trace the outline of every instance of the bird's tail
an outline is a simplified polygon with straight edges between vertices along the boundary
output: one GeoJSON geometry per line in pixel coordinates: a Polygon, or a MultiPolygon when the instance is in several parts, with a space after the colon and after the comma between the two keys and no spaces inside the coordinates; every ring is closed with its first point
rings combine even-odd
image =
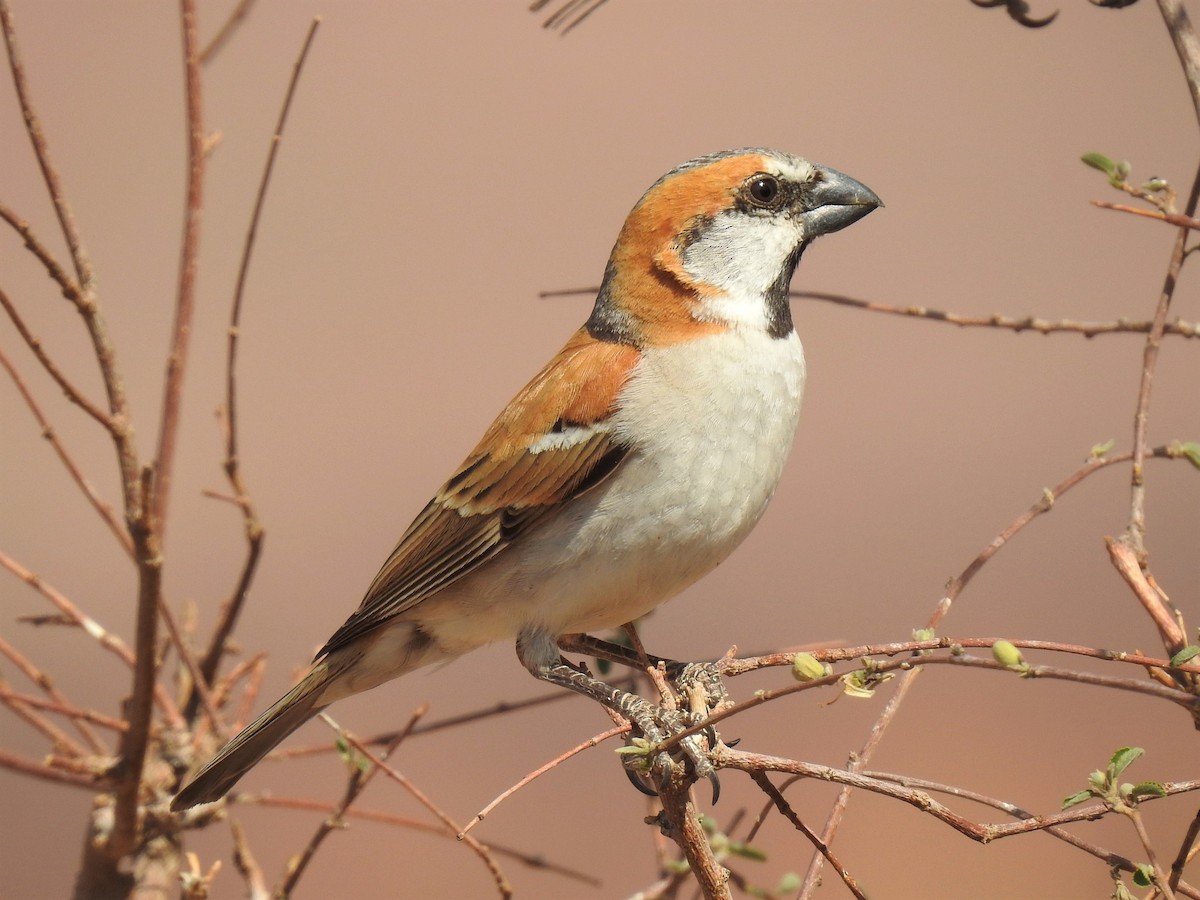
{"type": "Polygon", "coordinates": [[[196,805],[220,799],[254,766],[280,742],[331,702],[325,695],[331,676],[327,661],[322,661],[303,680],[232,739],[206,764],[189,784],[175,796],[171,804],[171,811],[181,811],[196,805]]]}

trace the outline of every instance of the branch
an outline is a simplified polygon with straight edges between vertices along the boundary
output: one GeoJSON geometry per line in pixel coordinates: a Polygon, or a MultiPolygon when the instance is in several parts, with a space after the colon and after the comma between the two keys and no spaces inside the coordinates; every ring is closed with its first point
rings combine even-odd
{"type": "MultiPolygon", "coordinates": [[[[124,551],[132,558],[133,554],[132,541],[110,504],[102,499],[67,451],[22,378],[4,352],[0,349],[0,364],[8,373],[41,429],[42,435],[50,444],[73,480],[113,534],[124,551]]],[[[0,290],[0,302],[8,307],[7,299],[0,290]]]]}
{"type": "Polygon", "coordinates": [[[1200,122],[1200,45],[1185,8],[1180,0],[1158,0],[1159,8],[1179,58],[1192,99],[1194,109],[1198,122],[1200,122]]]}
{"type": "Polygon", "coordinates": [[[199,57],[201,65],[208,65],[224,47],[237,29],[245,21],[256,0],[240,0],[217,33],[201,52],[199,57]]]}
{"type": "Polygon", "coordinates": [[[850,892],[859,900],[866,900],[866,896],[859,888],[856,881],[841,862],[825,843],[803,823],[779,790],[770,780],[766,772],[750,772],[751,777],[759,786],[783,816],[809,841],[834,869],[850,892]]]}
{"type": "Polygon", "coordinates": [[[1132,214],[1162,221],[1185,229],[1200,230],[1200,219],[1160,210],[1149,210],[1105,201],[1091,200],[1092,204],[1098,207],[1132,214]]]}
{"type": "MultiPolygon", "coordinates": [[[[1136,321],[1124,319],[1103,322],[1066,320],[1047,320],[1032,316],[1012,317],[999,314],[984,316],[971,316],[919,306],[898,306],[825,292],[807,291],[789,291],[789,297],[793,299],[814,300],[867,311],[922,319],[965,327],[992,328],[1017,332],[1032,331],[1044,334],[1065,332],[1080,334],[1088,338],[1103,334],[1126,333],[1149,333],[1153,326],[1152,321],[1136,321]]],[[[1177,320],[1166,325],[1165,333],[1191,338],[1200,337],[1200,324],[1177,320]]],[[[538,292],[541,299],[578,295],[597,294],[599,287],[587,287],[538,292]]]]}
{"type": "MultiPolygon", "coordinates": [[[[442,810],[408,779],[381,759],[376,756],[351,734],[338,729],[339,733],[355,748],[390,778],[399,784],[448,828],[452,829],[455,834],[461,833],[461,828],[442,810]]],[[[481,859],[492,875],[498,891],[503,898],[511,898],[514,890],[488,848],[468,835],[462,839],[481,859]]],[[[327,716],[321,716],[331,723],[327,716]]]]}
{"type": "Polygon", "coordinates": [[[17,48],[14,24],[8,0],[0,0],[0,27],[4,34],[11,73],[28,135],[73,262],[79,284],[85,292],[90,292],[94,278],[91,266],[57,172],[50,160],[48,145],[38,117],[34,109],[23,65],[17,48]]]}
{"type": "Polygon", "coordinates": [[[82,391],[71,382],[46,351],[40,339],[31,332],[7,294],[0,289],[0,302],[21,337],[45,370],[61,389],[67,398],[109,431],[113,428],[113,417],[101,409],[83,395],[82,391]]]}
{"type": "MultiPolygon", "coordinates": [[[[105,321],[100,314],[94,291],[94,274],[56,170],[50,160],[48,145],[31,100],[27,81],[16,43],[15,27],[7,0],[0,0],[0,29],[4,34],[13,82],[19,100],[26,129],[69,250],[77,279],[77,290],[67,290],[65,273],[50,261],[49,253],[34,252],[47,266],[83,319],[91,340],[108,398],[110,416],[103,422],[115,443],[121,475],[127,518],[136,514],[139,464],[129,425],[128,402],[105,321]]],[[[22,232],[28,242],[28,230],[22,232]]]]}
{"type": "Polygon", "coordinates": [[[630,725],[617,726],[596,735],[568,750],[524,776],[516,783],[504,791],[479,811],[457,836],[461,839],[488,816],[497,806],[537,778],[579,753],[596,746],[606,740],[617,735],[629,732],[630,725]]]}
{"type": "Polygon", "coordinates": [[[185,216],[179,266],[177,295],[170,353],[168,357],[158,445],[155,464],[155,478],[151,521],[161,541],[165,539],[165,526],[174,460],[175,442],[181,410],[181,394],[191,330],[202,205],[202,192],[205,164],[200,68],[194,0],[180,0],[182,28],[187,122],[187,181],[185,216]]]}
{"type": "MultiPolygon", "coordinates": [[[[247,543],[247,554],[236,586],[230,598],[222,607],[216,627],[200,665],[200,671],[205,683],[211,684],[221,661],[229,635],[233,632],[253,579],[261,553],[264,533],[241,474],[238,441],[236,364],[243,298],[258,227],[283,132],[302,70],[321,20],[318,16],[311,23],[293,70],[273,135],[246,237],[231,309],[227,349],[226,382],[226,456],[224,467],[235,495],[235,500],[242,512],[247,543]]],[[[194,712],[194,697],[187,706],[189,719],[194,712]]],[[[250,4],[244,0],[239,10],[250,4]]]]}
{"type": "Polygon", "coordinates": [[[677,775],[671,768],[658,786],[658,795],[663,807],[659,817],[660,825],[682,850],[705,900],[731,900],[728,883],[728,873],[716,858],[706,833],[701,824],[699,814],[691,798],[687,780],[677,775]]]}
{"type": "MultiPolygon", "coordinates": [[[[61,708],[74,708],[54,683],[51,677],[36,666],[16,648],[0,637],[0,654],[8,658],[32,683],[36,685],[56,704],[61,708]]],[[[77,730],[96,754],[106,753],[106,748],[95,732],[82,721],[86,716],[72,714],[77,730]]],[[[33,698],[28,698],[27,702],[33,704],[33,698]]]]}
{"type": "Polygon", "coordinates": [[[78,302],[80,291],[79,285],[67,274],[60,264],[40,240],[36,238],[27,222],[21,218],[12,210],[4,204],[0,204],[0,217],[9,223],[24,240],[24,244],[44,266],[50,276],[59,286],[64,296],[73,302],[78,302]]]}
{"type": "MultiPolygon", "coordinates": [[[[446,826],[378,810],[356,807],[346,810],[346,818],[416,830],[456,840],[457,833],[446,826]]],[[[541,854],[532,854],[499,844],[489,842],[488,847],[495,854],[509,857],[529,867],[555,873],[594,887],[601,887],[601,881],[595,877],[583,872],[547,862],[541,854]]],[[[309,811],[330,814],[335,811],[337,805],[314,800],[243,793],[230,794],[231,801],[243,804],[282,809],[309,811]]]]}
{"type": "MultiPolygon", "coordinates": [[[[1143,355],[1143,363],[1134,417],[1130,512],[1129,523],[1120,540],[1128,543],[1139,561],[1144,564],[1145,554],[1145,501],[1144,466],[1148,417],[1151,395],[1156,367],[1167,315],[1186,253],[1187,229],[1181,228],[1177,235],[1154,315],[1153,326],[1146,339],[1143,355]]],[[[1200,196],[1200,170],[1197,170],[1185,209],[1186,217],[1194,216],[1200,196]]],[[[1179,13],[1183,23],[1188,24],[1186,14],[1180,7],[1179,13]]],[[[1173,4],[1175,0],[1160,0],[1160,6],[1173,4]]]]}
{"type": "Polygon", "coordinates": [[[0,769],[5,769],[47,781],[93,790],[103,784],[103,780],[86,774],[65,771],[23,758],[0,749],[0,769]]]}
{"type": "MultiPolygon", "coordinates": [[[[289,897],[320,846],[332,831],[340,825],[346,812],[361,794],[378,770],[377,768],[363,769],[355,765],[349,778],[344,796],[331,815],[324,819],[301,853],[289,860],[284,880],[276,892],[276,896],[289,897]]],[[[386,746],[379,757],[385,761],[411,732],[416,723],[428,710],[428,704],[415,710],[408,722],[386,746]]],[[[323,719],[333,728],[340,738],[345,739],[345,732],[324,714],[323,719]]],[[[358,761],[350,760],[351,766],[358,761]]]]}
{"type": "Polygon", "coordinates": [[[136,635],[135,639],[136,653],[131,691],[126,710],[129,727],[121,741],[119,761],[111,773],[116,783],[113,825],[106,853],[114,863],[126,856],[134,849],[139,825],[139,802],[142,774],[153,720],[151,703],[155,690],[160,689],[157,679],[157,623],[162,594],[162,560],[159,536],[153,526],[153,469],[146,467],[142,475],[138,517],[130,521],[130,530],[133,537],[138,571],[138,592],[135,610],[136,635]]]}

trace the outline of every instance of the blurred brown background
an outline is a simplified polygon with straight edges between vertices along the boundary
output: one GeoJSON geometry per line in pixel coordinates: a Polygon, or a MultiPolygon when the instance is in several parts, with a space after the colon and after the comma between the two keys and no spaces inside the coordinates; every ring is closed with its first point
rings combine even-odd
{"type": "MultiPolygon", "coordinates": [[[[963,312],[1100,320],[1150,317],[1175,234],[1160,224],[1090,207],[1089,198],[1121,199],[1077,159],[1091,149],[1134,161],[1134,180],[1162,175],[1186,193],[1195,165],[1196,125],[1178,63],[1153,2],[1115,12],[1068,0],[1054,25],[1035,33],[968,3],[613,1],[565,39],[543,30],[520,3],[262,2],[204,76],[206,129],[221,132],[206,186],[198,306],[167,552],[167,592],[174,604],[195,603],[206,625],[230,589],[243,552],[237,514],[199,492],[224,487],[217,424],[229,299],[257,180],[289,73],[312,14],[324,18],[282,146],[248,289],[240,373],[244,471],[268,531],[265,558],[238,636],[243,647],[271,653],[262,707],[353,608],[395,539],[504,403],[586,316],[591,298],[538,300],[539,290],[595,285],[626,211],[661,172],[696,154],[745,145],[778,146],[844,170],[878,191],[888,208],[807,253],[794,286],[963,312]]],[[[798,644],[903,640],[927,618],[945,584],[1008,522],[1109,438],[1128,449],[1143,339],[966,330],[800,301],[795,313],[812,372],[796,450],[776,500],[760,528],[722,568],[651,618],[642,631],[653,652],[687,659],[798,644]]],[[[152,446],[175,282],[184,179],[179,21],[173,4],[13,0],[20,38],[37,105],[96,268],[146,454],[152,446]]],[[[925,674],[873,766],[950,782],[1049,813],[1121,744],[1146,746],[1134,777],[1195,778],[1196,733],[1178,709],[1084,687],[940,668],[925,674]]],[[[943,634],[1045,638],[1160,653],[1155,633],[1109,565],[1101,539],[1126,524],[1128,469],[1096,474],[990,563],[948,617],[943,634]]],[[[1106,866],[1043,834],[978,847],[909,807],[859,794],[836,847],[873,898],[1107,897],[1106,866]]],[[[644,801],[623,778],[608,744],[584,754],[512,798],[474,833],[602,877],[600,889],[505,863],[521,897],[623,897],[655,880],[644,801]]],[[[10,383],[0,384],[0,546],[120,633],[131,635],[131,569],[63,474],[10,383]]],[[[598,709],[576,700],[408,742],[395,763],[462,822],[528,770],[608,726],[598,709]]],[[[299,897],[493,896],[486,871],[464,847],[428,836],[357,822],[320,852],[299,897]]],[[[1,773],[0,896],[63,897],[71,883],[90,796],[1,773]]],[[[337,720],[362,735],[397,725],[425,700],[434,719],[543,692],[502,645],[335,707],[337,720]]],[[[811,693],[741,717],[725,732],[747,747],[842,766],[882,707],[888,688],[866,702],[811,693]]],[[[54,674],[74,701],[115,714],[129,674],[83,635],[16,624],[15,617],[49,611],[39,597],[8,575],[0,579],[0,632],[54,674]]],[[[1198,479],[1186,463],[1149,465],[1149,542],[1155,574],[1196,624],[1198,479]]],[[[72,375],[100,394],[80,323],[9,229],[0,238],[0,282],[72,375]]],[[[0,86],[0,197],[60,247],[8,78],[0,86]]],[[[1151,443],[1198,438],[1196,342],[1167,340],[1151,411],[1151,443]]],[[[111,446],[43,377],[7,323],[0,335],[93,480],[116,499],[111,446]]],[[[319,815],[238,809],[268,876],[307,840],[319,815]]],[[[263,765],[243,786],[334,801],[344,785],[337,760],[263,765]]],[[[764,886],[808,865],[809,847],[778,819],[760,834],[769,862],[739,867],[764,886]]],[[[1168,861],[1197,802],[1185,797],[1148,808],[1149,827],[1168,861]]],[[[241,897],[225,830],[215,826],[194,845],[204,860],[226,859],[216,896],[241,897]]],[[[1075,829],[1135,859],[1144,858],[1126,821],[1075,829]]],[[[717,819],[760,808],[762,796],[728,773],[717,819]]],[[[399,788],[379,778],[360,805],[424,816],[399,788]]],[[[820,825],[832,790],[802,783],[788,793],[812,826],[820,825]]],[[[38,758],[45,744],[5,714],[3,746],[38,758]]],[[[1186,272],[1173,313],[1198,319],[1194,277],[1186,272]]],[[[211,37],[232,4],[201,6],[202,34],[211,37]]],[[[787,680],[783,673],[733,683],[738,695],[787,680]]],[[[1001,814],[955,802],[964,815],[999,822],[1001,814]]],[[[329,739],[315,723],[291,744],[329,739]]],[[[828,873],[822,897],[847,895],[828,873]]]]}

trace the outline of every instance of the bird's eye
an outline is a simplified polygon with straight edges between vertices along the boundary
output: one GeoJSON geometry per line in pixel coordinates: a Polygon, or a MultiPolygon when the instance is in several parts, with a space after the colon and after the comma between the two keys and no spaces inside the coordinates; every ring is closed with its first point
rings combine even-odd
{"type": "Polygon", "coordinates": [[[752,177],[746,184],[746,193],[750,202],[759,207],[768,208],[774,207],[780,198],[781,188],[778,179],[771,175],[761,173],[752,177]]]}

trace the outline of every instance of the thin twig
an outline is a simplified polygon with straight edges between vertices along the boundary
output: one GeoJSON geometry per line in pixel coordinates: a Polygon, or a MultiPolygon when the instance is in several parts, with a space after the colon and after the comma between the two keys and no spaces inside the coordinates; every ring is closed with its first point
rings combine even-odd
{"type": "Polygon", "coordinates": [[[219,30],[201,52],[199,57],[201,65],[208,65],[225,46],[239,27],[248,16],[256,0],[240,0],[219,30]]]}
{"type": "MultiPolygon", "coordinates": [[[[41,429],[42,435],[49,443],[75,483],[115,537],[124,551],[132,558],[133,554],[132,540],[110,504],[101,497],[68,452],[26,384],[5,353],[0,348],[0,365],[6,370],[41,429]]],[[[0,299],[4,293],[0,291],[0,299]]]]}
{"type": "MultiPolygon", "coordinates": [[[[958,786],[948,785],[910,776],[884,772],[866,771],[867,776],[923,790],[946,794],[979,803],[1002,811],[1019,820],[1027,820],[1036,818],[1034,814],[1015,804],[987,796],[958,786]]],[[[1101,860],[1111,867],[1132,873],[1137,867],[1129,858],[1086,841],[1060,826],[1049,825],[1041,830],[1101,860]]],[[[1179,894],[1200,900],[1200,891],[1189,885],[1183,884],[1177,886],[1179,894]]]]}
{"type": "Polygon", "coordinates": [[[491,801],[477,813],[458,836],[461,839],[503,802],[537,778],[579,753],[596,746],[605,740],[631,730],[629,725],[615,727],[594,736],[559,755],[526,775],[491,801]]]}
{"type": "Polygon", "coordinates": [[[107,429],[112,428],[112,417],[87,398],[83,393],[66,375],[46,350],[40,339],[31,332],[11,300],[4,291],[0,289],[0,302],[21,337],[47,373],[55,382],[69,400],[107,429]]]}
{"type": "MultiPolygon", "coordinates": [[[[1158,6],[1178,55],[1192,99],[1195,115],[1200,123],[1200,42],[1192,26],[1185,7],[1180,0],[1158,0],[1158,6]]],[[[1188,215],[1195,214],[1193,209],[1188,215]]]]}
{"type": "Polygon", "coordinates": [[[1160,210],[1151,210],[1104,201],[1092,200],[1092,204],[1098,207],[1132,214],[1166,222],[1173,225],[1187,229],[1200,230],[1200,219],[1160,210]]]}
{"type": "Polygon", "coordinates": [[[837,857],[823,841],[803,823],[781,792],[771,781],[765,772],[750,772],[751,777],[784,817],[816,848],[834,869],[850,892],[859,900],[866,900],[866,896],[859,888],[856,881],[837,857]]]}
{"type": "MultiPolygon", "coordinates": [[[[1001,531],[948,585],[945,594],[936,604],[925,626],[936,630],[962,592],[986,563],[1033,520],[1052,509],[1055,502],[1089,476],[1103,468],[1130,460],[1133,454],[1118,454],[1099,458],[1094,457],[1053,488],[1044,492],[1042,496],[1001,531]]],[[[881,714],[874,723],[863,744],[854,756],[850,765],[852,772],[865,769],[895,717],[912,690],[922,670],[918,665],[904,674],[881,714]]],[[[848,806],[852,791],[848,785],[839,792],[823,826],[821,838],[824,843],[831,844],[848,806]]],[[[824,860],[819,854],[814,854],[806,872],[798,900],[810,900],[819,884],[824,860]]],[[[1171,454],[1165,446],[1150,452],[1154,458],[1170,458],[1171,454]]]]}
{"type": "Polygon", "coordinates": [[[1172,864],[1168,884],[1174,890],[1179,890],[1183,871],[1194,850],[1198,836],[1200,836],[1200,811],[1199,809],[1190,824],[1175,859],[1172,864]]]}
{"type": "MultiPolygon", "coordinates": [[[[62,702],[44,699],[36,696],[13,691],[0,678],[0,699],[9,700],[10,698],[30,707],[52,712],[69,718],[78,726],[88,722],[119,732],[126,730],[128,726],[125,720],[84,709],[62,702]]],[[[98,740],[92,749],[96,754],[103,754],[107,751],[98,740]]]]}
{"type": "MultiPolygon", "coordinates": [[[[105,649],[113,653],[129,666],[134,667],[136,662],[134,654],[120,637],[105,629],[98,621],[84,613],[64,595],[37,575],[0,551],[0,568],[7,570],[23,581],[52,603],[76,626],[84,631],[105,649]]],[[[155,699],[168,723],[171,727],[180,727],[183,721],[178,709],[162,687],[155,688],[155,699]]]]}
{"type": "MultiPolygon", "coordinates": [[[[117,453],[127,518],[136,515],[139,465],[129,421],[128,402],[113,346],[95,296],[93,271],[57,172],[50,159],[48,145],[32,103],[28,84],[17,46],[15,29],[8,0],[0,0],[0,29],[4,33],[13,83],[19,100],[26,129],[69,250],[76,276],[77,290],[67,290],[65,274],[51,272],[83,319],[91,340],[107,395],[110,415],[103,421],[114,442],[117,453]]],[[[48,255],[41,255],[35,248],[35,254],[48,265],[48,255]]]]}
{"type": "Polygon", "coordinates": [[[195,286],[202,212],[202,193],[206,160],[201,94],[201,81],[197,27],[194,0],[180,0],[183,48],[187,133],[187,168],[185,213],[179,263],[177,294],[164,387],[158,443],[154,466],[155,472],[152,521],[161,541],[165,543],[166,521],[175,456],[175,444],[182,407],[182,386],[187,363],[195,296],[195,286]]]}
{"type": "Polygon", "coordinates": [[[230,818],[229,822],[233,843],[233,854],[234,864],[246,884],[250,900],[267,900],[270,896],[262,870],[252,852],[243,829],[235,819],[230,818]]]}
{"type": "Polygon", "coordinates": [[[1160,862],[1153,843],[1146,828],[1139,807],[1126,805],[1120,811],[1133,823],[1140,842],[1147,855],[1148,860],[1154,872],[1155,887],[1161,892],[1165,900],[1175,900],[1175,895],[1169,883],[1170,879],[1160,862]]]}
{"type": "MultiPolygon", "coordinates": [[[[918,306],[898,306],[826,292],[806,291],[789,291],[791,299],[812,300],[868,311],[945,323],[963,327],[990,328],[1018,332],[1033,331],[1041,334],[1074,333],[1089,338],[1099,335],[1123,333],[1149,333],[1154,322],[1122,319],[1111,321],[1050,320],[1032,316],[1014,317],[997,314],[985,316],[972,316],[918,306]]],[[[1177,319],[1166,325],[1165,333],[1190,338],[1200,337],[1200,324],[1177,319]]],[[[597,294],[598,286],[538,292],[539,298],[597,294]]]]}
{"type": "Polygon", "coordinates": [[[93,790],[104,784],[104,779],[93,775],[65,771],[15,755],[0,749],[0,768],[55,783],[93,790]]]}
{"type": "MultiPolygon", "coordinates": [[[[347,732],[341,732],[345,739],[390,778],[402,786],[419,802],[457,835],[462,829],[456,822],[406,777],[379,758],[355,737],[347,732]]],[[[462,841],[477,854],[492,875],[498,891],[503,898],[513,897],[513,888],[488,848],[468,834],[462,841]]]]}
{"type": "MultiPolygon", "coordinates": [[[[455,840],[458,833],[443,825],[383,811],[355,807],[346,811],[346,818],[416,830],[455,840]]],[[[546,861],[542,855],[527,853],[504,845],[489,842],[487,846],[493,853],[511,858],[528,867],[551,872],[596,887],[602,884],[595,876],[546,861]]],[[[246,793],[234,793],[230,799],[241,804],[283,809],[308,811],[331,814],[337,807],[327,802],[297,798],[269,796],[246,793]]]]}
{"type": "MultiPolygon", "coordinates": [[[[1181,228],[1177,235],[1155,311],[1152,328],[1146,339],[1143,354],[1143,362],[1134,417],[1130,512],[1128,527],[1120,539],[1128,543],[1139,561],[1145,560],[1145,497],[1144,466],[1149,408],[1155,373],[1167,316],[1185,256],[1188,231],[1181,228]]],[[[1200,169],[1193,181],[1184,214],[1190,217],[1195,214],[1200,194],[1200,169]]],[[[1167,5],[1173,5],[1176,0],[1159,0],[1165,16],[1167,5]]],[[[1183,25],[1188,25],[1186,15],[1180,6],[1179,13],[1183,25]]]]}
{"type": "Polygon", "coordinates": [[[86,754],[83,747],[47,718],[31,704],[27,704],[22,696],[8,690],[3,680],[0,678],[0,698],[12,713],[49,740],[53,746],[55,753],[74,758],[83,758],[86,754]]]}
{"type": "MultiPolygon", "coordinates": [[[[38,686],[53,702],[63,709],[75,709],[69,702],[65,695],[59,690],[50,676],[39,668],[18,649],[0,637],[0,654],[8,658],[30,681],[38,686]]],[[[102,754],[107,752],[105,745],[88,725],[83,720],[84,716],[74,717],[76,728],[95,753],[102,754]]]]}
{"type": "MultiPolygon", "coordinates": [[[[300,76],[321,20],[318,16],[313,19],[293,68],[292,74],[273,134],[245,240],[231,309],[227,348],[225,425],[226,447],[225,471],[243,515],[247,552],[235,589],[222,608],[207,649],[199,665],[205,683],[211,684],[224,653],[227,640],[234,629],[248,593],[261,555],[264,533],[242,475],[238,447],[238,431],[236,367],[244,294],[257,233],[279,147],[300,76]]],[[[195,701],[188,703],[189,717],[195,701]]],[[[244,1],[241,6],[248,9],[249,3],[244,1]]]]}
{"type": "Polygon", "coordinates": [[[65,270],[45,245],[33,233],[29,224],[6,205],[0,202],[0,217],[7,221],[22,238],[25,246],[42,263],[50,277],[58,284],[64,296],[73,302],[77,302],[80,294],[80,287],[65,270]]]}
{"type": "MultiPolygon", "coordinates": [[[[276,896],[289,897],[321,845],[331,832],[340,827],[347,811],[358,798],[377,772],[377,768],[359,768],[352,759],[350,763],[354,767],[348,779],[343,797],[331,815],[324,819],[300,853],[289,860],[284,878],[276,892],[276,896]]],[[[428,705],[423,705],[415,711],[408,722],[382,751],[380,758],[385,761],[411,732],[417,722],[428,710],[428,705]]],[[[327,715],[322,713],[321,717],[343,740],[347,734],[327,715]]]]}
{"type": "Polygon", "coordinates": [[[17,47],[14,24],[8,0],[0,0],[0,26],[4,34],[12,78],[20,105],[26,129],[64,237],[67,243],[79,284],[86,292],[94,280],[91,266],[57,172],[50,160],[48,146],[39,118],[35,112],[23,66],[17,47]]]}

